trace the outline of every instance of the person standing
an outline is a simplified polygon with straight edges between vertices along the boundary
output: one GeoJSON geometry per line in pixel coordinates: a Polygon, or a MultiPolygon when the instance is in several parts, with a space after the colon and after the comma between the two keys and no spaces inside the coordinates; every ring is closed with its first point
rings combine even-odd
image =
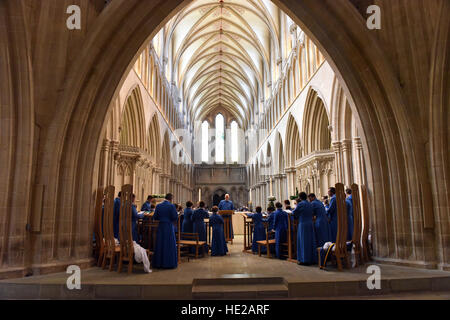
{"type": "Polygon", "coordinates": [[[144,214],[143,213],[139,214],[137,211],[137,208],[135,202],[136,197],[135,194],[132,194],[132,237],[135,242],[139,243],[139,236],[138,232],[137,227],[138,220],[143,218],[144,216],[144,214]]]}
{"type": "Polygon", "coordinates": [[[212,214],[209,219],[209,223],[212,228],[211,252],[211,256],[225,256],[228,251],[227,245],[225,240],[224,231],[224,221],[222,217],[218,213],[219,210],[217,206],[212,207],[212,214]]]}
{"type": "Polygon", "coordinates": [[[326,242],[330,242],[331,237],[330,230],[325,208],[322,202],[317,199],[315,194],[311,193],[308,197],[313,209],[313,215],[316,219],[314,225],[314,230],[316,243],[315,247],[322,247],[326,242]]]}
{"type": "Polygon", "coordinates": [[[346,200],[346,204],[347,216],[348,224],[347,241],[351,241],[353,238],[354,225],[353,208],[352,193],[352,189],[346,189],[346,193],[347,197],[346,200]]]}
{"type": "Polygon", "coordinates": [[[155,211],[153,219],[159,222],[157,233],[156,244],[154,254],[152,260],[152,264],[154,268],[171,269],[176,268],[178,263],[178,259],[175,233],[173,223],[179,218],[175,207],[171,202],[173,198],[172,194],[168,193],[163,202],[157,205],[155,211]]]}
{"type": "Polygon", "coordinates": [[[120,201],[121,196],[121,192],[119,192],[117,198],[114,199],[113,216],[113,226],[114,238],[119,239],[119,229],[120,213],[121,199],[120,201]]]}
{"type": "MultiPolygon", "coordinates": [[[[205,209],[205,204],[202,200],[201,202],[200,200],[198,209],[196,209],[193,213],[191,217],[191,219],[193,226],[193,233],[197,233],[199,237],[199,241],[207,241],[207,237],[204,219],[208,219],[209,218],[209,214],[205,209]]],[[[204,249],[203,247],[204,252],[208,253],[208,246],[206,243],[204,249]]]]}
{"type": "Polygon", "coordinates": [[[153,197],[150,195],[149,195],[146,202],[145,201],[141,208],[141,211],[148,212],[150,212],[151,208],[151,204],[153,197]]]}
{"type": "Polygon", "coordinates": [[[316,258],[314,242],[313,217],[313,208],[311,204],[307,201],[307,196],[305,192],[301,192],[299,196],[299,202],[294,212],[295,219],[298,219],[299,223],[298,225],[297,240],[297,258],[298,264],[303,265],[310,265],[316,262],[316,258]]]}
{"type": "Polygon", "coordinates": [[[336,201],[336,190],[334,187],[330,187],[328,193],[328,194],[330,198],[329,206],[327,210],[327,214],[329,222],[330,232],[331,238],[331,242],[336,243],[338,224],[337,208],[336,201]]]}
{"type": "Polygon", "coordinates": [[[276,207],[277,209],[274,214],[274,226],[276,243],[275,245],[276,257],[281,259],[282,248],[282,244],[287,241],[288,219],[289,219],[288,214],[283,210],[283,206],[280,202],[276,202],[276,207]]]}
{"type": "MultiPolygon", "coordinates": [[[[254,226],[253,231],[252,250],[253,254],[258,252],[258,246],[257,241],[261,241],[266,240],[266,235],[265,228],[263,224],[262,208],[259,206],[257,207],[256,208],[256,213],[252,214],[247,214],[248,217],[251,218],[254,226]]],[[[266,248],[264,247],[263,246],[264,252],[261,253],[265,253],[266,248]]]]}
{"type": "MultiPolygon", "coordinates": [[[[218,205],[219,210],[235,210],[233,202],[230,199],[230,195],[228,194],[225,195],[225,200],[220,201],[219,206],[218,205]]],[[[234,234],[232,221],[232,217],[231,215],[229,223],[229,227],[231,239],[234,239],[234,234]]]]}
{"type": "Polygon", "coordinates": [[[193,233],[193,226],[191,218],[193,212],[192,208],[193,204],[191,201],[187,201],[186,203],[186,207],[184,211],[184,215],[182,227],[182,233],[193,233]]]}

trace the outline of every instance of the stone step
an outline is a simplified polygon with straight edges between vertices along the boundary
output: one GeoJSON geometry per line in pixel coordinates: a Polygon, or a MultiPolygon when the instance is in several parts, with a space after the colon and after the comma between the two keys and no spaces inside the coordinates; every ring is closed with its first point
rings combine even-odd
{"type": "Polygon", "coordinates": [[[227,278],[221,277],[223,278],[211,279],[195,279],[192,288],[192,297],[195,299],[255,299],[262,298],[267,299],[282,298],[286,298],[289,296],[289,292],[287,284],[283,278],[271,278],[231,277],[227,278]]]}

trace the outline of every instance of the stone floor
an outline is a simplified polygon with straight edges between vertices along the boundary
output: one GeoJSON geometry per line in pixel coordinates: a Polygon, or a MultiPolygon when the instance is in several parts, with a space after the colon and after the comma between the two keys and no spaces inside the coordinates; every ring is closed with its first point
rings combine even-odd
{"type": "MultiPolygon", "coordinates": [[[[341,298],[345,297],[401,299],[409,295],[424,292],[424,297],[449,299],[450,295],[450,272],[416,269],[414,268],[377,264],[381,269],[381,290],[367,290],[367,280],[369,276],[366,272],[367,266],[340,272],[330,267],[328,271],[320,270],[317,266],[305,267],[290,262],[267,258],[242,252],[243,238],[238,235],[233,245],[229,245],[230,253],[224,257],[208,257],[188,261],[184,257],[176,270],[154,270],[149,274],[144,273],[142,266],[136,266],[132,275],[94,268],[83,270],[81,276],[82,290],[69,291],[65,286],[69,274],[63,273],[0,281],[0,298],[52,299],[69,298],[92,298],[105,299],[109,298],[188,299],[192,298],[194,280],[203,279],[213,285],[217,284],[218,292],[227,284],[237,288],[241,279],[257,278],[260,283],[255,291],[265,291],[265,282],[268,286],[271,278],[283,279],[289,298],[341,298]],[[227,279],[235,281],[226,284],[227,279]],[[218,281],[222,281],[219,287],[218,281]]],[[[255,296],[242,294],[242,298],[252,298],[255,296]]]]}

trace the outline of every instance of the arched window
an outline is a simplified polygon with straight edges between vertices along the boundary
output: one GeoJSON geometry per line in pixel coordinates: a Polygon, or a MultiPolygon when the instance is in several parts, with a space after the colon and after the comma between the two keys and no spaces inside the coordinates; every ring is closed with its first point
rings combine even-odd
{"type": "Polygon", "coordinates": [[[208,151],[209,143],[209,123],[206,121],[205,120],[202,124],[202,141],[202,162],[208,162],[209,160],[209,149],[208,151]]]}
{"type": "Polygon", "coordinates": [[[224,128],[224,117],[220,114],[219,113],[216,117],[215,121],[216,131],[216,162],[219,163],[224,163],[224,149],[225,145],[224,140],[225,140],[224,133],[225,133],[224,128]]]}
{"type": "Polygon", "coordinates": [[[237,162],[239,161],[238,152],[238,125],[236,121],[233,121],[231,124],[231,156],[232,162],[237,162]]]}

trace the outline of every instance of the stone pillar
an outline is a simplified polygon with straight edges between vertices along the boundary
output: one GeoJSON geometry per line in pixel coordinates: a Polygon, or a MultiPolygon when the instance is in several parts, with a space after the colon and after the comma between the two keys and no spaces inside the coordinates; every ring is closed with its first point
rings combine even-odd
{"type": "Polygon", "coordinates": [[[101,149],[100,153],[99,170],[99,176],[98,185],[101,186],[105,187],[107,183],[109,155],[110,144],[110,140],[106,139],[104,139],[101,149]]]}
{"type": "Polygon", "coordinates": [[[355,182],[360,185],[365,185],[366,183],[365,170],[364,164],[365,166],[364,160],[363,149],[361,140],[358,136],[353,139],[353,143],[355,147],[356,151],[356,157],[355,161],[356,165],[356,172],[357,174],[355,178],[355,182]]]}
{"type": "Polygon", "coordinates": [[[343,140],[341,144],[342,148],[342,153],[343,165],[342,163],[344,174],[344,179],[345,185],[350,187],[353,182],[354,182],[353,175],[352,151],[352,141],[350,140],[343,140]]]}
{"type": "Polygon", "coordinates": [[[335,154],[335,163],[336,181],[337,183],[341,183],[344,182],[343,168],[342,166],[341,147],[341,142],[333,142],[332,144],[332,148],[335,154]]]}

